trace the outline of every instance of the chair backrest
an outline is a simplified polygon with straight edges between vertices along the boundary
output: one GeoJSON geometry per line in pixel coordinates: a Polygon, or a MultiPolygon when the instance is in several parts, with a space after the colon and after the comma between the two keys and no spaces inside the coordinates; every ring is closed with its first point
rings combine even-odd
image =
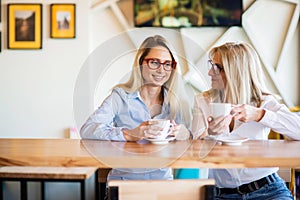
{"type": "Polygon", "coordinates": [[[215,181],[212,179],[188,179],[184,180],[180,179],[178,180],[121,180],[112,180],[108,181],[109,193],[109,200],[116,200],[118,199],[123,200],[141,200],[139,199],[148,200],[164,200],[168,199],[177,200],[194,200],[213,199],[215,185],[215,181]]]}

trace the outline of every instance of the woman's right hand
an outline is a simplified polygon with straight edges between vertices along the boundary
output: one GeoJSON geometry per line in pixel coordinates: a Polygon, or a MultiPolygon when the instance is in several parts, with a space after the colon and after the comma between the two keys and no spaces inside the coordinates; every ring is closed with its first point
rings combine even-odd
{"type": "Polygon", "coordinates": [[[225,116],[221,116],[214,118],[212,116],[208,117],[208,133],[211,135],[219,135],[223,133],[228,133],[229,131],[229,126],[232,119],[232,115],[229,115],[225,116]]]}
{"type": "Polygon", "coordinates": [[[137,141],[148,137],[149,138],[153,138],[160,134],[160,130],[161,131],[163,130],[158,126],[156,126],[154,125],[158,123],[154,121],[146,121],[144,122],[143,122],[137,127],[133,129],[123,129],[123,134],[127,142],[128,141],[137,141]]]}

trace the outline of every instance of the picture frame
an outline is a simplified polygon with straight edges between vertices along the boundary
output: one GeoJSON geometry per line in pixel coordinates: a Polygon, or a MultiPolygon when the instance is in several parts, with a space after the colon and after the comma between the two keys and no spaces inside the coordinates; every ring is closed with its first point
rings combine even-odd
{"type": "Polygon", "coordinates": [[[50,7],[50,37],[53,38],[60,38],[71,39],[76,37],[76,5],[74,4],[51,4],[50,7]]]}
{"type": "Polygon", "coordinates": [[[243,0],[209,0],[203,1],[195,0],[174,0],[170,1],[162,0],[151,1],[147,0],[133,0],[134,20],[134,27],[153,27],[174,28],[197,27],[219,27],[242,26],[243,0]]]}
{"type": "Polygon", "coordinates": [[[7,45],[8,49],[42,49],[42,4],[8,4],[7,14],[8,24],[7,22],[8,40],[8,44],[7,45]]]}

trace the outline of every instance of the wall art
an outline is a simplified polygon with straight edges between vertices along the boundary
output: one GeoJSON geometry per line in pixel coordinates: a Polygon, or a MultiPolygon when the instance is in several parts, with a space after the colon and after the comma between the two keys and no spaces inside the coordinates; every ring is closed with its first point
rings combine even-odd
{"type": "Polygon", "coordinates": [[[7,11],[8,19],[7,27],[8,33],[8,49],[42,49],[42,4],[8,4],[8,13],[7,11]]]}
{"type": "Polygon", "coordinates": [[[53,38],[75,38],[76,36],[76,28],[75,30],[76,24],[75,25],[76,17],[76,5],[74,4],[51,4],[50,7],[50,18],[51,16],[50,25],[50,30],[51,32],[50,37],[53,38]]]}

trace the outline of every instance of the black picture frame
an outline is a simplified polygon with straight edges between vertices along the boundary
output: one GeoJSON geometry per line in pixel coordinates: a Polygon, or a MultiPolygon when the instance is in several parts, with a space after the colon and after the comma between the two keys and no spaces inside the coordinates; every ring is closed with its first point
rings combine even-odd
{"type": "Polygon", "coordinates": [[[134,27],[159,27],[174,28],[197,27],[207,26],[212,27],[219,27],[242,26],[243,0],[170,0],[172,1],[160,0],[153,1],[151,0],[134,0],[133,7],[134,5],[134,27]]]}

